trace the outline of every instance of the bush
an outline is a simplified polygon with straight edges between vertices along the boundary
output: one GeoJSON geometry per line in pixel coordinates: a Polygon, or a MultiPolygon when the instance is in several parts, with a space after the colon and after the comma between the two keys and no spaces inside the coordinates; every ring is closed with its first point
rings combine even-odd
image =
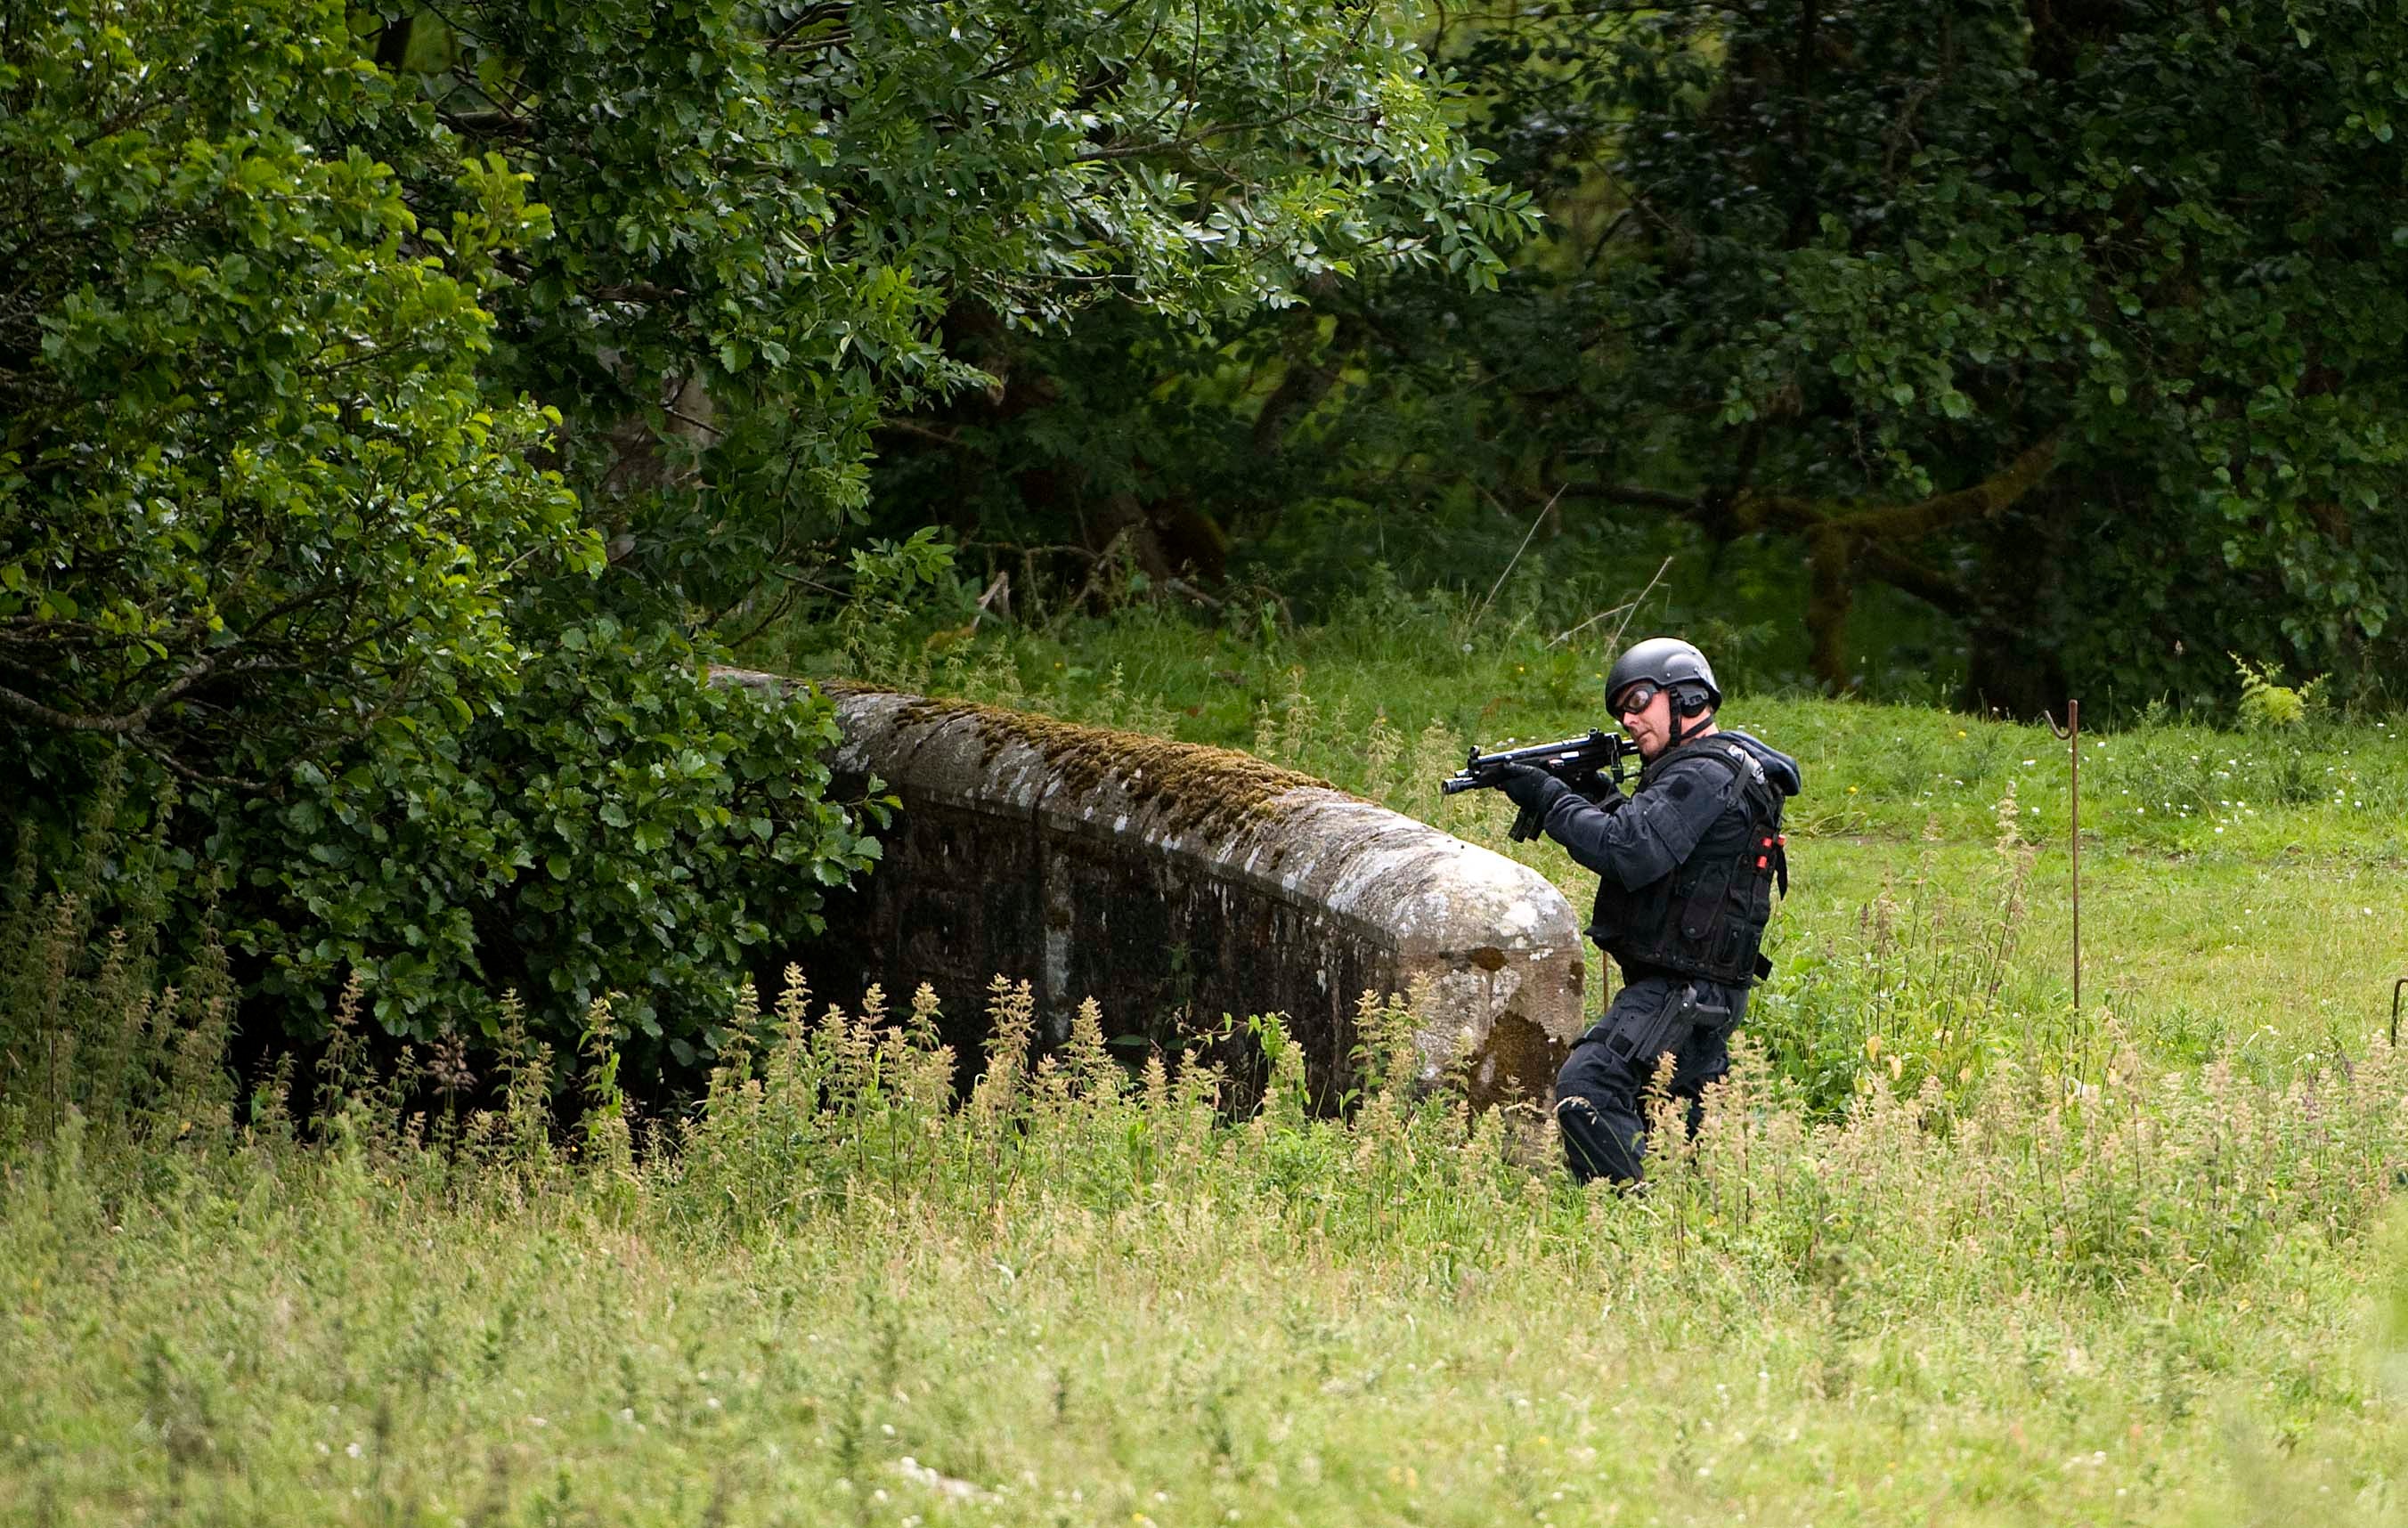
{"type": "Polygon", "coordinates": [[[504,281],[498,262],[545,236],[550,218],[498,160],[458,167],[459,210],[445,228],[422,228],[383,164],[324,144],[368,132],[395,107],[389,85],[357,56],[339,9],[246,4],[119,18],[71,6],[36,26],[9,26],[0,85],[0,757],[52,798],[75,796],[99,741],[131,750],[179,782],[221,793],[272,790],[294,763],[340,748],[428,700],[463,711],[514,669],[520,651],[505,608],[528,573],[599,566],[599,548],[560,477],[537,464],[558,417],[528,400],[486,396],[478,368],[494,349],[485,298],[504,281]]]}
{"type": "Polygon", "coordinates": [[[424,1041],[452,1027],[495,1032],[499,992],[523,989],[533,1029],[566,1051],[590,1002],[613,989],[643,1064],[697,1061],[757,946],[810,933],[820,890],[868,864],[876,848],[830,803],[817,752],[834,738],[825,703],[711,691],[675,596],[623,579],[600,586],[601,543],[563,476],[561,416],[525,396],[496,395],[495,303],[552,228],[523,176],[497,156],[417,158],[412,181],[359,146],[451,141],[365,54],[342,7],[220,4],[72,5],[0,26],[0,776],[16,783],[0,819],[29,833],[20,866],[92,863],[76,916],[154,924],[171,966],[209,948],[206,892],[221,888],[235,968],[249,988],[251,1043],[315,1038],[336,990],[356,978],[387,1032],[424,1041]]]}
{"type": "Polygon", "coordinates": [[[392,725],[346,769],[301,765],[284,800],[248,805],[237,826],[250,857],[235,945],[265,961],[264,988],[303,1011],[320,1011],[348,968],[366,977],[369,1007],[387,1033],[426,1041],[456,1024],[492,1040],[501,1033],[500,992],[522,992],[537,1034],[567,1054],[587,1007],[607,994],[630,1035],[629,1062],[639,1077],[715,1055],[728,998],[751,969],[818,931],[821,893],[873,863],[879,850],[842,807],[824,799],[830,775],[820,755],[838,741],[831,706],[812,692],[775,700],[707,682],[697,648],[673,632],[593,614],[558,629],[509,699],[458,732],[392,725]]]}

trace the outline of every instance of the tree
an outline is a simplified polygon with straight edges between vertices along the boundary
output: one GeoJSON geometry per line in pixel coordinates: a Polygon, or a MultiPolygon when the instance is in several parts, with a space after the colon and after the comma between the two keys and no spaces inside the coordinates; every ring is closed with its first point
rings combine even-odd
{"type": "Polygon", "coordinates": [[[1836,629],[1859,581],[1889,581],[1968,621],[1977,637],[1973,689],[2024,711],[2057,702],[2071,679],[2124,683],[2126,696],[2221,691],[2224,646],[2287,647],[2300,662],[2376,684],[2408,582],[2400,421],[2408,403],[2402,156],[2390,143],[2399,17],[2359,6],[1825,5],[1799,0],[1590,25],[1577,54],[1598,99],[1631,115],[1604,165],[1629,214],[1599,256],[1602,301],[1622,322],[1622,396],[1666,421],[1663,440],[1684,462],[1684,510],[1723,536],[1768,527],[1803,536],[1815,566],[1818,674],[1844,684],[1836,629]]]}
{"type": "MultiPolygon", "coordinates": [[[[1260,319],[1223,347],[1183,353],[1162,331],[1083,337],[1125,356],[1118,388],[1092,381],[1111,364],[1036,342],[1111,416],[1043,419],[958,403],[939,430],[1001,461],[1049,443],[1153,440],[1140,464],[1084,463],[1094,479],[1149,506],[1246,504],[1227,492],[1276,459],[1281,494],[1325,523],[1435,514],[1454,542],[1498,500],[1524,521],[1560,489],[1567,522],[1681,518],[1716,547],[1762,536],[1793,545],[1808,600],[1812,673],[1836,689],[1856,677],[1846,621],[1861,589],[1887,584],[1936,607],[1968,633],[1972,697],[2029,712],[2066,694],[2222,696],[2232,647],[2378,693],[2402,655],[2408,233],[2398,145],[2400,18],[2351,4],[2133,5],[1734,0],[1668,8],[1599,4],[1438,7],[1430,44],[1474,102],[1466,135],[1494,157],[1491,173],[1549,207],[1547,236],[1519,251],[1493,293],[1465,293],[1402,271],[1312,297],[1312,313],[1260,319]]],[[[996,508],[1031,515],[1054,484],[1040,480],[996,508]]],[[[1277,536],[1280,504],[1252,513],[1253,536],[1277,536]]],[[[897,487],[945,478],[924,460],[897,487]]]]}
{"type": "Polygon", "coordinates": [[[554,422],[532,399],[487,396],[477,369],[493,344],[482,296],[504,250],[542,235],[544,211],[525,202],[523,179],[494,160],[453,164],[456,216],[433,230],[417,225],[387,168],[337,142],[393,108],[390,90],[327,19],[269,6],[219,7],[213,16],[169,5],[138,14],[94,7],[32,23],[12,16],[0,85],[0,696],[22,764],[40,779],[73,769],[65,737],[120,739],[187,784],[258,790],[304,759],[333,753],[434,692],[458,696],[508,675],[518,660],[505,608],[513,583],[529,565],[590,566],[598,551],[561,478],[529,462],[554,422]]]}
{"type": "Polygon", "coordinates": [[[1444,261],[1476,279],[1498,264],[1484,237],[1521,216],[1447,128],[1445,95],[1377,14],[1250,0],[1197,5],[491,4],[354,16],[327,0],[72,0],[0,11],[0,765],[37,786],[4,809],[54,856],[95,787],[133,756],[126,818],[165,843],[164,873],[215,884],[248,986],[297,1035],[350,973],[396,1035],[498,1022],[499,989],[515,985],[555,1042],[599,994],[670,1064],[705,1057],[746,964],[815,929],[818,893],[872,863],[871,822],[826,796],[827,704],[711,689],[722,623],[880,561],[838,555],[861,506],[871,428],[889,409],[996,380],[947,344],[965,323],[1042,326],[1113,295],[1198,323],[1362,268],[1444,261]]]}
{"type": "Polygon", "coordinates": [[[705,689],[695,653],[669,631],[632,636],[571,596],[600,563],[600,545],[548,454],[558,413],[488,384],[501,262],[544,237],[549,218],[499,158],[453,161],[450,217],[430,227],[406,207],[396,177],[358,145],[404,114],[389,81],[358,54],[338,8],[167,6],[71,11],[11,32],[0,79],[0,266],[8,294],[0,315],[0,699],[9,774],[35,783],[10,814],[47,835],[54,864],[112,747],[156,766],[131,815],[162,824],[179,788],[188,799],[164,867],[220,884],[230,935],[262,992],[294,1001],[299,1024],[351,970],[368,978],[375,1010],[396,1034],[493,1022],[502,983],[522,985],[555,1036],[593,995],[628,988],[628,1021],[684,1050],[660,1021],[716,1011],[748,943],[807,932],[818,886],[867,864],[871,846],[822,793],[825,707],[760,706],[705,689]]]}
{"type": "MultiPolygon", "coordinates": [[[[724,617],[772,584],[785,605],[843,577],[843,544],[867,504],[867,465],[885,421],[954,396],[1010,388],[1009,335],[1057,331],[1075,314],[1134,306],[1186,329],[1229,321],[1371,271],[1426,264],[1465,284],[1491,280],[1531,216],[1525,196],[1492,191],[1449,118],[1453,104],[1383,9],[1279,0],[1051,0],[1004,7],[958,3],[524,6],[514,2],[392,10],[384,50],[418,77],[444,128],[533,171],[559,235],[524,263],[498,308],[516,367],[509,375],[567,413],[569,472],[609,518],[622,572],[669,599],[724,617]]],[[[445,151],[402,172],[424,216],[451,205],[445,151]]]]}

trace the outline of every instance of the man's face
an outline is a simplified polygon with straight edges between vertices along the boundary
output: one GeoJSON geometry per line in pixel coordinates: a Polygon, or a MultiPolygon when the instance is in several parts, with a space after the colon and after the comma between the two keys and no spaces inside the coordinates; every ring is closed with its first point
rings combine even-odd
{"type": "Polygon", "coordinates": [[[1670,694],[1650,681],[1641,681],[1626,688],[1610,705],[1616,718],[1634,740],[1642,761],[1651,761],[1670,744],[1673,720],[1670,694]]]}

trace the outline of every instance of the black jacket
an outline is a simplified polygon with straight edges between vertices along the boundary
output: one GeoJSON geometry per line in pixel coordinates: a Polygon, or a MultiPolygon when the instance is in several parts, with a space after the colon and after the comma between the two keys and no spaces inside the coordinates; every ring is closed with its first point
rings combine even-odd
{"type": "Polygon", "coordinates": [[[1783,802],[1802,788],[1798,763],[1744,733],[1722,731],[1669,750],[1644,767],[1632,795],[1594,804],[1570,793],[1556,797],[1542,819],[1545,832],[1601,879],[1588,935],[1632,976],[1666,972],[1746,986],[1767,970],[1758,951],[1776,880],[1786,891],[1785,857],[1781,831],[1783,802]]]}

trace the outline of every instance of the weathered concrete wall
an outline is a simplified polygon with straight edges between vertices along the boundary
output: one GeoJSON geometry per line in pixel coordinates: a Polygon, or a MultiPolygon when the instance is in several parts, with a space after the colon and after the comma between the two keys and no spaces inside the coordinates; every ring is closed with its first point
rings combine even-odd
{"type": "MultiPolygon", "coordinates": [[[[1418,1038],[1426,1079],[1469,1050],[1474,1097],[1542,1096],[1582,1022],[1583,953],[1574,912],[1544,878],[1501,856],[1249,755],[1064,723],[1041,717],[879,691],[833,691],[845,739],[834,762],[844,791],[875,775],[903,804],[880,868],[829,902],[827,935],[800,956],[819,992],[839,999],[876,980],[898,1000],[925,980],[943,997],[950,1039],[965,1056],[978,1054],[985,988],[996,973],[1031,979],[1054,1040],[1083,996],[1102,1003],[1108,1034],[1143,1033],[1169,1050],[1226,1015],[1284,1012],[1306,1055],[1308,1078],[1326,1103],[1346,1088],[1357,997],[1432,983],[1430,1019],[1418,1038]]],[[[725,672],[725,682],[784,684],[771,676],[725,672]]]]}

